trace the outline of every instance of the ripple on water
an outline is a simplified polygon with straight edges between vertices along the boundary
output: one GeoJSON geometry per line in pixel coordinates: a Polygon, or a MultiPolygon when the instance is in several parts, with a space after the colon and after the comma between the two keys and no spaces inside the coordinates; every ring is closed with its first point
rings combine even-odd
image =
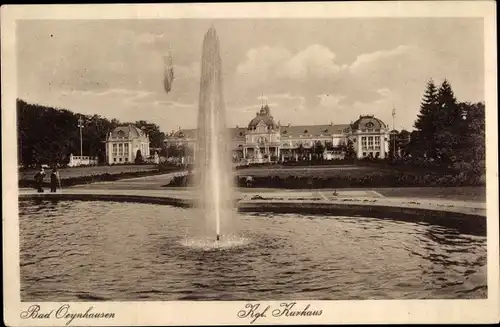
{"type": "Polygon", "coordinates": [[[220,242],[211,237],[194,237],[203,223],[191,210],[157,205],[104,202],[86,202],[22,201],[20,207],[20,246],[21,296],[23,301],[213,300],[320,299],[326,300],[363,299],[485,298],[487,294],[486,279],[486,238],[461,234],[454,230],[440,226],[378,219],[285,214],[247,214],[238,216],[240,229],[237,233],[222,233],[220,242]]]}
{"type": "Polygon", "coordinates": [[[236,235],[221,235],[220,240],[217,240],[212,237],[206,237],[186,238],[180,241],[180,243],[182,246],[197,250],[206,251],[223,250],[227,250],[231,249],[245,246],[250,243],[250,239],[236,235]]]}

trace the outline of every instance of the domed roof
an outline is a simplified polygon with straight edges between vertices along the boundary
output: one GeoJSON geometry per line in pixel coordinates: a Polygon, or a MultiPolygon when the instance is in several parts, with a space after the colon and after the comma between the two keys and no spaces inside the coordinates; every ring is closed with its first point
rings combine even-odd
{"type": "Polygon", "coordinates": [[[119,126],[114,129],[111,134],[111,137],[116,138],[134,138],[145,137],[145,136],[144,132],[134,125],[131,124],[123,126],[119,126]]]}
{"type": "Polygon", "coordinates": [[[367,129],[386,129],[387,127],[385,123],[379,119],[374,117],[373,115],[364,115],[366,116],[362,116],[351,125],[352,126],[352,130],[367,129]]]}
{"type": "Polygon", "coordinates": [[[254,129],[261,121],[267,124],[265,125],[274,129],[278,127],[274,121],[273,117],[270,114],[270,109],[268,105],[266,105],[261,108],[260,112],[256,113],[256,117],[253,118],[248,125],[248,129],[254,129]]]}

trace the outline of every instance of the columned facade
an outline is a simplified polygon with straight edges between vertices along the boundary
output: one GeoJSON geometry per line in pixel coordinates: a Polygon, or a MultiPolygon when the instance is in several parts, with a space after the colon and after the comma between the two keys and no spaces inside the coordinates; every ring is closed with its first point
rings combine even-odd
{"type": "Polygon", "coordinates": [[[389,130],[383,122],[373,116],[362,116],[351,126],[352,130],[351,137],[357,148],[356,154],[358,158],[363,158],[368,157],[376,159],[383,159],[388,156],[389,148],[388,144],[389,138],[389,130]]]}
{"type": "Polygon", "coordinates": [[[109,133],[105,142],[106,144],[106,156],[108,164],[119,164],[134,163],[137,156],[138,151],[140,151],[142,157],[145,161],[150,155],[150,151],[149,146],[150,146],[149,137],[140,129],[133,125],[127,125],[125,126],[119,126],[109,133]]]}
{"type": "MultiPolygon", "coordinates": [[[[274,120],[269,107],[265,104],[246,127],[231,128],[230,133],[233,144],[233,162],[258,163],[288,161],[295,161],[319,159],[327,160],[344,159],[349,145],[357,158],[369,157],[382,159],[387,157],[389,149],[388,142],[388,130],[386,124],[373,116],[361,116],[352,124],[337,124],[300,126],[282,125],[274,120]]],[[[180,130],[176,133],[172,132],[165,140],[166,145],[194,149],[196,141],[196,130],[180,130]]],[[[192,160],[192,156],[188,160],[192,160]]]]}

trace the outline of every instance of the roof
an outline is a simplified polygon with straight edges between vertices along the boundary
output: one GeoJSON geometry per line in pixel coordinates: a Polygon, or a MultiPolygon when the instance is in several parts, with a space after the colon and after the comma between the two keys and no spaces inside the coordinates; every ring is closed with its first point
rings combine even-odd
{"type": "Polygon", "coordinates": [[[168,136],[171,138],[194,138],[196,137],[196,129],[179,129],[178,131],[174,132],[173,132],[168,136]]]}
{"type": "Polygon", "coordinates": [[[256,127],[261,121],[265,123],[267,127],[268,126],[269,126],[273,128],[277,128],[278,127],[276,123],[274,122],[274,118],[271,116],[270,109],[268,105],[266,105],[261,107],[260,111],[256,113],[256,117],[254,117],[249,123],[247,128],[252,129],[256,127]]]}
{"type": "MultiPolygon", "coordinates": [[[[168,138],[179,138],[192,139],[196,138],[197,133],[197,129],[181,129],[169,135],[168,138]]],[[[247,129],[248,128],[241,127],[237,127],[235,128],[228,128],[230,137],[233,139],[240,139],[244,140],[247,129]]]]}
{"type": "Polygon", "coordinates": [[[280,126],[280,133],[282,137],[286,136],[299,137],[300,135],[309,136],[330,136],[334,134],[338,134],[347,133],[350,131],[350,124],[330,124],[328,125],[310,125],[288,126],[280,126]]]}
{"type": "Polygon", "coordinates": [[[247,128],[237,127],[235,128],[229,128],[229,132],[232,139],[241,139],[243,140],[247,137],[245,137],[247,130],[247,128]]]}
{"type": "Polygon", "coordinates": [[[134,125],[130,124],[127,125],[119,126],[114,129],[111,133],[111,137],[114,138],[133,138],[146,137],[145,133],[140,129],[134,125]]]}
{"type": "Polygon", "coordinates": [[[366,129],[383,129],[387,128],[386,124],[379,119],[374,117],[373,115],[364,115],[366,116],[362,116],[352,124],[352,128],[353,130],[366,129]]]}
{"type": "MultiPolygon", "coordinates": [[[[309,137],[331,136],[350,132],[350,124],[330,124],[328,125],[310,125],[288,126],[280,126],[279,128],[281,136],[285,137],[289,136],[296,137],[304,136],[309,137]]],[[[189,139],[196,139],[197,129],[181,129],[176,132],[174,132],[166,138],[189,139]]],[[[248,129],[244,127],[237,127],[235,128],[228,128],[230,136],[232,140],[245,140],[248,129]]]]}

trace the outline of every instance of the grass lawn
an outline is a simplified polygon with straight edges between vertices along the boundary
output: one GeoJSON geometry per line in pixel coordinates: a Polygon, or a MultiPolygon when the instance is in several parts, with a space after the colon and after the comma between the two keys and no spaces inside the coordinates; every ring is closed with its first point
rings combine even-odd
{"type": "Polygon", "coordinates": [[[259,177],[272,176],[285,177],[289,176],[304,177],[326,177],[342,175],[345,176],[364,176],[372,172],[388,171],[385,169],[376,167],[349,165],[337,165],[333,166],[318,166],[296,167],[279,166],[265,167],[260,167],[244,168],[237,171],[238,176],[250,176],[259,177]]]}
{"type": "MultiPolygon", "coordinates": [[[[82,167],[62,168],[59,172],[61,179],[84,176],[93,175],[106,174],[104,173],[114,174],[128,172],[148,171],[154,169],[156,165],[114,165],[112,166],[102,166],[82,167]]],[[[19,172],[19,179],[33,179],[34,175],[39,171],[34,169],[34,170],[25,171],[19,172]]],[[[45,169],[46,174],[49,175],[51,171],[50,169],[45,169]]]]}

